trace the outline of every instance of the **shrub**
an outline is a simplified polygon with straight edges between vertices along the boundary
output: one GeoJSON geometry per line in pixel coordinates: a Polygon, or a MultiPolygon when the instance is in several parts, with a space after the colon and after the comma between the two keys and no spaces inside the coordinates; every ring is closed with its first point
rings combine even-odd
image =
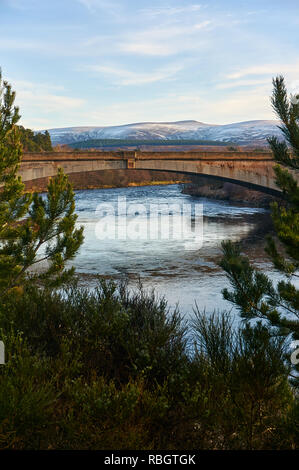
{"type": "Polygon", "coordinates": [[[190,328],[182,320],[178,312],[170,313],[164,300],[142,291],[130,293],[127,286],[101,281],[97,289],[92,292],[73,285],[58,292],[28,286],[18,296],[9,294],[0,307],[0,332],[5,342],[7,364],[0,369],[0,448],[20,449],[250,449],[293,448],[297,446],[298,402],[288,382],[289,370],[284,361],[284,347],[281,341],[272,337],[262,324],[234,327],[231,315],[220,313],[209,316],[197,312],[190,328]]]}

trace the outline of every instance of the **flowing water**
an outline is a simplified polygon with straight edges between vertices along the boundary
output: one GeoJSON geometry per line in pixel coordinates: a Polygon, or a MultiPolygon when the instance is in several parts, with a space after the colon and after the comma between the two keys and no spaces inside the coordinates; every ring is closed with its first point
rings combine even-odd
{"type": "Polygon", "coordinates": [[[270,266],[265,257],[263,246],[264,237],[271,225],[269,212],[265,209],[204,198],[197,198],[181,193],[181,185],[162,185],[99,190],[76,191],[76,209],[78,216],[78,224],[84,226],[85,240],[73,263],[80,276],[81,284],[93,287],[96,273],[109,278],[120,279],[126,278],[133,289],[138,283],[139,278],[146,289],[154,288],[158,295],[165,296],[171,309],[178,303],[181,312],[188,316],[192,315],[195,302],[201,310],[206,309],[207,311],[231,309],[231,305],[222,298],[221,290],[229,285],[226,277],[217,264],[221,255],[221,241],[229,239],[242,242],[243,250],[254,260],[256,265],[269,271],[270,266]],[[182,233],[182,226],[191,219],[190,232],[182,233]],[[196,209],[199,203],[203,205],[203,220],[196,209]],[[162,210],[162,214],[150,212],[158,204],[162,210]],[[182,218],[180,208],[187,208],[187,215],[182,218]],[[191,218],[188,211],[191,206],[191,218]]]}

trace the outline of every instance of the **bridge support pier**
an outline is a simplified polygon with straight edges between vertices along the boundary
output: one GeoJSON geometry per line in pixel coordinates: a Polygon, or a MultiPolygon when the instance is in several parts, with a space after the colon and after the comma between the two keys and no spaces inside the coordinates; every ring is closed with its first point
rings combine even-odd
{"type": "Polygon", "coordinates": [[[127,159],[127,169],[135,169],[136,167],[136,163],[135,159],[127,159]]]}

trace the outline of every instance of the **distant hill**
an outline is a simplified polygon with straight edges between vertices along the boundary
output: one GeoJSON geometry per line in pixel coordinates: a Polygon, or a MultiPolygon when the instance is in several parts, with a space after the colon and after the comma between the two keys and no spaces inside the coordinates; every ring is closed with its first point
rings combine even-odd
{"type": "Polygon", "coordinates": [[[60,144],[71,144],[78,143],[81,145],[82,141],[101,140],[101,141],[114,139],[138,142],[143,141],[163,141],[167,140],[171,144],[181,140],[198,141],[210,141],[214,142],[233,143],[240,145],[245,145],[252,144],[259,145],[266,144],[267,138],[272,135],[281,136],[281,132],[278,128],[279,121],[263,120],[256,120],[223,125],[215,125],[194,121],[163,122],[159,123],[152,122],[136,123],[118,126],[98,127],[77,127],[49,129],[49,132],[53,145],[60,144]]]}

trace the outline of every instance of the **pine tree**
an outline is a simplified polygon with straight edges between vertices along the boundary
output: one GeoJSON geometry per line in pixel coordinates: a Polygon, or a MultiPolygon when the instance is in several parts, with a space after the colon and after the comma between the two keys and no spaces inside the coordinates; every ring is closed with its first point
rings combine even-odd
{"type": "MultiPolygon", "coordinates": [[[[270,257],[276,270],[282,275],[283,279],[275,286],[272,281],[267,275],[253,267],[250,263],[248,257],[242,255],[239,246],[229,241],[222,244],[224,255],[219,265],[225,270],[233,290],[223,289],[223,297],[237,306],[242,317],[247,320],[258,318],[265,319],[273,333],[287,337],[291,336],[292,340],[299,341],[299,291],[294,283],[294,279],[298,278],[299,260],[299,188],[294,176],[299,169],[299,95],[288,97],[284,79],[281,75],[273,79],[273,91],[271,99],[273,108],[281,122],[280,128],[286,140],[280,141],[275,137],[267,139],[277,164],[274,168],[277,186],[282,190],[283,198],[280,204],[272,203],[272,217],[276,235],[276,241],[270,236],[267,240],[266,251],[270,257]]],[[[299,379],[295,372],[293,383],[299,387],[299,379]]],[[[295,367],[299,372],[299,363],[295,367]]]]}
{"type": "Polygon", "coordinates": [[[76,221],[74,195],[72,188],[62,170],[58,170],[58,175],[50,180],[46,197],[36,194],[31,195],[24,193],[24,186],[17,172],[21,161],[22,147],[20,140],[20,131],[16,125],[20,118],[18,107],[14,106],[15,93],[7,82],[3,80],[0,72],[0,297],[27,282],[37,282],[47,285],[58,285],[67,280],[74,272],[74,268],[66,269],[66,262],[72,259],[78,250],[83,240],[83,228],[75,228],[76,221]],[[41,260],[46,261],[47,267],[39,274],[28,274],[30,269],[41,260]]]}

